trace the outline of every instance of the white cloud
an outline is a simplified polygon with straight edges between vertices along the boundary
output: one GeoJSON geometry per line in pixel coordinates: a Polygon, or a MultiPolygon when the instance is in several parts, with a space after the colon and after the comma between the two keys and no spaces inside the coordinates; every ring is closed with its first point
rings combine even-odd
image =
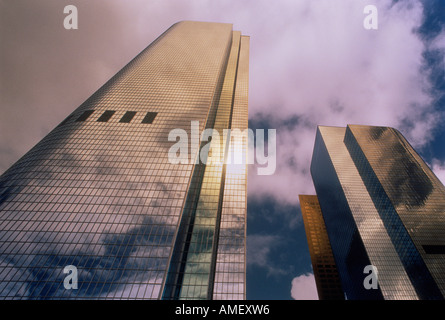
{"type": "Polygon", "coordinates": [[[249,167],[248,188],[251,195],[259,198],[271,195],[279,202],[285,203],[296,204],[298,199],[298,194],[309,194],[315,192],[312,183],[311,177],[309,173],[312,154],[313,144],[315,140],[315,127],[311,128],[298,126],[292,129],[280,128],[277,129],[277,149],[276,169],[274,175],[257,175],[257,171],[254,166],[249,167]]]}
{"type": "MultiPolygon", "coordinates": [[[[311,193],[313,189],[309,171],[316,126],[321,125],[344,126],[348,124],[359,124],[389,126],[399,129],[416,149],[431,140],[433,129],[437,127],[441,118],[434,109],[430,82],[424,68],[423,53],[427,46],[414,30],[421,25],[423,9],[420,2],[412,0],[394,3],[389,0],[374,1],[379,13],[379,30],[364,30],[363,25],[363,9],[367,1],[344,1],[343,6],[333,6],[330,1],[300,2],[289,7],[283,6],[282,21],[255,28],[267,35],[279,33],[279,37],[267,38],[270,47],[263,51],[255,47],[267,44],[261,33],[252,34],[250,118],[266,117],[277,124],[293,116],[301,117],[304,123],[291,128],[277,126],[277,169],[273,176],[259,176],[255,174],[256,170],[249,170],[249,194],[271,195],[282,201],[295,204],[299,193],[311,193]]],[[[438,48],[441,37],[433,44],[438,48]]]]}
{"type": "Polygon", "coordinates": [[[267,275],[277,275],[286,273],[286,271],[281,268],[275,266],[273,259],[271,259],[270,255],[272,250],[282,243],[282,239],[278,236],[274,235],[261,235],[253,234],[248,236],[247,241],[248,248],[247,249],[248,258],[247,261],[249,266],[256,266],[267,269],[267,275]]]}
{"type": "MultiPolygon", "coordinates": [[[[0,171],[4,170],[84,100],[130,59],[172,24],[180,20],[194,20],[228,22],[233,23],[234,28],[251,37],[250,64],[250,91],[249,114],[254,120],[261,112],[278,123],[293,116],[304,117],[305,126],[298,125],[292,128],[277,127],[277,170],[273,176],[257,176],[250,169],[249,186],[250,194],[267,194],[287,203],[297,204],[297,193],[309,193],[312,189],[309,167],[317,124],[341,126],[351,123],[395,126],[399,129],[403,121],[411,124],[411,129],[403,132],[415,147],[427,142],[439,118],[432,112],[427,75],[422,72],[424,43],[414,31],[422,22],[422,3],[414,0],[401,1],[381,0],[374,1],[379,13],[379,30],[367,30],[363,28],[363,8],[370,2],[366,0],[344,0],[340,6],[329,0],[311,1],[275,1],[263,0],[230,2],[158,1],[150,2],[135,0],[127,4],[120,1],[98,0],[94,7],[72,0],[79,10],[79,30],[70,33],[61,26],[63,15],[50,1],[41,1],[33,12],[33,24],[22,23],[30,19],[27,12],[12,3],[7,6],[10,19],[4,21],[5,49],[5,77],[11,78],[3,96],[0,143],[3,157],[0,161],[0,171]],[[33,58],[23,63],[25,58],[20,52],[34,51],[33,58]]],[[[444,48],[443,33],[428,45],[434,48],[444,48]]]]}
{"type": "Polygon", "coordinates": [[[445,185],[445,161],[441,161],[437,159],[433,159],[432,166],[432,170],[442,183],[443,184],[445,185]]]}
{"type": "MultiPolygon", "coordinates": [[[[249,169],[249,197],[270,195],[282,203],[296,204],[300,193],[314,193],[309,168],[317,124],[343,126],[350,123],[393,126],[401,130],[415,147],[428,141],[440,118],[431,108],[430,84],[427,75],[422,70],[425,45],[441,50],[445,48],[445,32],[426,45],[414,31],[421,24],[422,8],[420,1],[410,0],[396,2],[389,0],[373,0],[379,12],[379,30],[367,30],[363,29],[363,9],[369,0],[345,0],[339,5],[330,0],[309,1],[275,1],[265,0],[243,1],[156,1],[134,0],[130,2],[97,0],[94,6],[75,0],[70,3],[79,7],[79,30],[70,33],[62,28],[63,16],[61,7],[50,1],[15,1],[3,6],[6,11],[0,28],[5,50],[1,63],[3,68],[2,79],[5,89],[1,96],[2,116],[0,120],[0,174],[135,55],[171,25],[180,20],[194,20],[228,22],[251,38],[250,63],[250,92],[249,113],[251,120],[262,114],[277,124],[277,169],[273,176],[257,176],[255,168],[249,169]],[[293,116],[301,117],[301,123],[287,127],[278,125],[293,116]],[[402,123],[409,123],[411,128],[401,128],[402,123]],[[25,2],[28,10],[22,10],[25,2]]],[[[276,236],[259,236],[251,235],[249,239],[249,264],[269,268],[269,273],[282,272],[270,265],[268,258],[280,239],[276,236]]],[[[304,275],[293,279],[292,296],[298,298],[307,292],[314,296],[313,275],[304,275]]],[[[438,160],[433,163],[433,171],[444,181],[445,163],[438,160]]]]}
{"type": "Polygon", "coordinates": [[[291,295],[293,299],[298,300],[319,300],[317,290],[315,284],[315,279],[313,273],[304,274],[294,278],[292,281],[291,295]]]}

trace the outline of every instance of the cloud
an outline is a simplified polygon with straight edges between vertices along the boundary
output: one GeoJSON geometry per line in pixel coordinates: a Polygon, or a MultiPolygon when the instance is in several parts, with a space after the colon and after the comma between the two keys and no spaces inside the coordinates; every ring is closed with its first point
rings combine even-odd
{"type": "Polygon", "coordinates": [[[432,166],[431,165],[432,170],[442,183],[443,184],[445,185],[445,161],[441,161],[437,159],[433,159],[432,166]]]}
{"type": "Polygon", "coordinates": [[[268,261],[268,255],[270,252],[272,247],[278,243],[278,239],[276,236],[268,235],[253,235],[248,238],[248,243],[249,253],[252,258],[247,262],[250,264],[257,265],[263,267],[267,265],[268,261]]]}
{"type": "MultiPolygon", "coordinates": [[[[415,147],[420,148],[433,138],[433,130],[438,127],[442,113],[434,108],[432,86],[423,56],[426,45],[416,30],[422,23],[423,9],[419,1],[402,1],[395,3],[385,0],[375,2],[379,12],[379,30],[365,30],[362,25],[364,17],[363,10],[366,1],[345,1],[344,5],[334,7],[329,1],[299,2],[281,16],[285,22],[267,25],[271,29],[266,34],[281,34],[272,40],[268,49],[252,54],[250,118],[254,121],[258,119],[269,119],[270,128],[277,128],[277,169],[272,176],[255,176],[256,170],[249,170],[249,194],[272,195],[284,202],[297,203],[297,194],[313,192],[309,169],[317,125],[345,126],[349,124],[363,124],[395,127],[401,131],[415,147]],[[282,125],[290,118],[300,119],[295,126],[282,125]]],[[[437,47],[443,42],[439,36],[432,46],[437,47]]],[[[262,42],[262,36],[251,39],[254,47],[256,41],[262,42]]]]}
{"type": "Polygon", "coordinates": [[[307,274],[304,274],[294,278],[292,281],[291,295],[293,299],[298,300],[319,300],[317,291],[316,289],[314,275],[311,273],[307,274]]]}
{"type": "Polygon", "coordinates": [[[272,197],[283,204],[296,204],[298,200],[298,194],[309,194],[315,192],[313,187],[309,169],[311,160],[313,145],[315,138],[315,126],[297,126],[293,128],[287,128],[278,123],[277,128],[276,165],[276,169],[273,175],[258,175],[254,164],[248,170],[248,191],[250,196],[258,199],[272,197]]]}
{"type": "Polygon", "coordinates": [[[0,274],[2,279],[8,279],[27,284],[24,286],[6,282],[0,285],[0,289],[9,289],[1,292],[9,297],[27,296],[32,298],[42,296],[47,298],[76,296],[86,298],[99,295],[104,297],[141,298],[157,298],[160,288],[160,282],[163,276],[162,269],[166,267],[170,250],[166,241],[150,230],[152,225],[160,224],[147,216],[141,225],[124,231],[104,232],[98,241],[93,239],[93,235],[86,233],[82,238],[73,243],[72,238],[78,238],[80,225],[72,221],[70,234],[59,234],[53,233],[47,237],[39,235],[44,233],[41,224],[35,227],[37,236],[32,237],[24,233],[17,237],[18,231],[2,231],[1,237],[5,238],[3,233],[11,233],[15,237],[27,240],[30,244],[28,248],[14,247],[9,249],[2,245],[2,252],[6,252],[0,258],[0,274]],[[73,265],[78,268],[79,276],[79,289],[74,291],[67,290],[60,285],[66,276],[62,271],[67,265],[73,265]],[[91,246],[92,241],[97,244],[91,246]],[[115,281],[119,279],[124,281],[115,281]]]}
{"type": "MultiPolygon", "coordinates": [[[[234,28],[251,37],[249,119],[268,118],[277,130],[277,170],[273,176],[257,176],[254,169],[250,170],[249,189],[251,193],[272,195],[285,202],[297,204],[297,194],[312,192],[309,167],[316,127],[319,124],[341,126],[351,123],[394,126],[403,131],[414,146],[420,146],[430,140],[439,118],[431,106],[430,85],[422,56],[426,45],[415,31],[422,22],[422,4],[413,0],[395,2],[388,0],[376,0],[375,4],[379,11],[379,30],[367,30],[363,29],[363,9],[369,2],[364,0],[345,0],[341,6],[334,6],[329,0],[313,1],[280,1],[272,3],[266,0],[235,2],[134,1],[129,2],[96,0],[94,7],[79,1],[73,1],[79,12],[79,30],[69,31],[63,29],[63,3],[58,6],[51,1],[40,1],[38,5],[32,1],[17,0],[12,4],[2,3],[4,29],[1,34],[6,49],[2,51],[2,116],[0,120],[0,148],[2,155],[0,170],[3,171],[38,141],[133,57],[171,25],[180,20],[195,20],[229,22],[234,24],[234,28]],[[290,118],[300,119],[296,126],[282,126],[290,118]]],[[[444,32],[428,42],[431,48],[443,48],[444,32]]]]}
{"type": "MultiPolygon", "coordinates": [[[[432,91],[431,72],[445,69],[444,63],[436,65],[436,70],[427,69],[423,55],[427,49],[445,53],[444,30],[431,39],[423,39],[416,31],[423,21],[422,1],[409,1],[373,0],[379,12],[379,30],[364,30],[363,25],[363,8],[370,2],[366,0],[343,0],[340,6],[329,0],[311,1],[282,0],[214,1],[195,1],[95,0],[94,6],[84,1],[73,0],[69,2],[79,8],[79,30],[69,31],[63,29],[63,3],[47,0],[0,1],[1,24],[0,35],[2,41],[0,102],[2,113],[0,120],[0,173],[4,171],[146,46],[175,22],[182,20],[216,21],[234,23],[234,28],[251,37],[249,119],[254,123],[277,129],[277,164],[275,175],[258,177],[255,166],[249,166],[249,199],[272,197],[283,206],[298,204],[298,194],[314,192],[309,170],[317,124],[343,126],[350,123],[393,126],[400,130],[417,149],[429,142],[443,117],[438,109],[433,108],[433,102],[437,97],[432,91]]],[[[269,265],[267,259],[282,239],[274,235],[254,235],[249,238],[249,265],[269,268],[270,273],[281,272],[279,268],[269,265]]],[[[436,160],[432,168],[443,181],[444,161],[436,160]]],[[[289,224],[289,218],[278,213],[275,217],[289,224]]]]}
{"type": "Polygon", "coordinates": [[[267,269],[267,275],[274,275],[285,274],[286,272],[283,268],[277,267],[274,261],[271,257],[272,250],[275,250],[279,245],[283,243],[282,239],[278,236],[274,235],[258,235],[254,234],[248,236],[247,241],[247,251],[248,257],[247,262],[249,267],[254,266],[267,269]]]}

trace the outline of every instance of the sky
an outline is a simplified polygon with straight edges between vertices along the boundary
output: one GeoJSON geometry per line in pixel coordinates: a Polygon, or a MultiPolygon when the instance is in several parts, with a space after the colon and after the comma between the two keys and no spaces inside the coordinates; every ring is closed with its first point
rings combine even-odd
{"type": "Polygon", "coordinates": [[[247,262],[247,298],[263,300],[318,299],[297,194],[315,194],[309,170],[317,125],[342,126],[353,124],[391,126],[400,130],[441,180],[445,182],[445,20],[445,2],[438,0],[317,0],[125,0],[0,0],[0,174],[6,170],[127,63],[170,26],[180,20],[188,20],[232,23],[234,28],[250,38],[249,127],[253,129],[276,129],[276,169],[273,175],[258,175],[254,164],[249,167],[248,187],[247,262]],[[63,25],[66,5],[75,5],[78,10],[78,30],[66,30],[63,25]],[[363,23],[367,15],[363,9],[368,5],[374,5],[378,13],[378,29],[367,30],[363,23]]]}

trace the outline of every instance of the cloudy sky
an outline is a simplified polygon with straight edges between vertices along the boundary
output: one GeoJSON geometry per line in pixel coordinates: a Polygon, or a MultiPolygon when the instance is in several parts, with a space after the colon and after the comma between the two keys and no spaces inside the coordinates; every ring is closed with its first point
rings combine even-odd
{"type": "Polygon", "coordinates": [[[359,124],[392,126],[400,130],[444,182],[445,176],[445,2],[438,0],[317,0],[207,0],[0,0],[0,174],[9,167],[152,41],[174,23],[181,20],[213,21],[230,23],[251,39],[250,58],[249,126],[253,129],[277,129],[277,168],[272,176],[259,176],[253,165],[249,170],[247,291],[249,299],[313,299],[317,298],[297,194],[314,194],[309,168],[317,125],[344,126],[348,124],[359,124]],[[373,4],[378,9],[378,30],[368,30],[363,27],[365,5],[373,4]],[[65,5],[75,5],[78,10],[78,30],[66,30],[63,26],[65,5]]]}

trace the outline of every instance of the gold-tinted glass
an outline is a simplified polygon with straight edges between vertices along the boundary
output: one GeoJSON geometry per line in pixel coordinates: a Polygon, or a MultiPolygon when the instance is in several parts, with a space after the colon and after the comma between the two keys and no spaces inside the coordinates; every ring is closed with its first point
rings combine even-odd
{"type": "Polygon", "coordinates": [[[319,203],[316,195],[299,195],[300,204],[311,260],[319,298],[321,300],[344,300],[344,295],[339,276],[326,228],[319,203]]]}
{"type": "MultiPolygon", "coordinates": [[[[232,299],[237,300],[246,298],[245,274],[246,270],[246,224],[247,202],[247,161],[240,163],[233,161],[227,161],[225,168],[224,195],[223,199],[217,252],[213,294],[213,299],[232,299]]],[[[248,128],[248,102],[249,68],[249,36],[240,36],[240,49],[231,123],[232,134],[237,130],[243,132],[248,128]]],[[[248,142],[245,136],[241,137],[231,134],[231,143],[228,147],[228,157],[231,158],[240,155],[246,159],[247,155],[248,142]]]]}
{"type": "MultiPolygon", "coordinates": [[[[443,296],[445,296],[445,255],[442,249],[427,253],[424,246],[440,248],[445,247],[445,189],[443,185],[403,136],[394,128],[351,125],[349,129],[357,142],[389,199],[410,239],[426,265],[427,269],[434,279],[443,296]]],[[[405,241],[400,237],[394,238],[395,243],[405,241]]]]}
{"type": "MultiPolygon", "coordinates": [[[[347,272],[363,275],[363,279],[367,275],[363,274],[364,269],[369,263],[378,269],[378,284],[384,299],[418,299],[417,294],[404,268],[399,256],[383,223],[378,211],[344,142],[346,128],[328,127],[319,126],[319,130],[345,197],[360,238],[363,243],[368,261],[355,261],[354,265],[357,270],[348,270],[347,272]]],[[[359,286],[366,292],[363,288],[363,282],[353,284],[359,286]]],[[[325,195],[316,192],[319,198],[325,195]]],[[[321,207],[324,215],[326,209],[321,207]]],[[[337,235],[341,237],[341,229],[337,235]]],[[[331,242],[339,240],[331,238],[331,242]]],[[[351,264],[347,260],[346,265],[351,264]]],[[[350,250],[348,247],[343,250],[350,250]]]]}
{"type": "MultiPolygon", "coordinates": [[[[221,76],[225,70],[232,40],[232,26],[228,24],[192,22],[187,21],[175,24],[143,51],[4,174],[0,177],[0,249],[1,255],[0,278],[0,299],[157,299],[161,297],[184,205],[198,150],[192,150],[190,164],[171,164],[168,158],[168,152],[173,143],[167,139],[170,131],[179,128],[184,130],[191,136],[191,121],[199,121],[199,132],[205,128],[221,76]],[[78,268],[78,289],[64,288],[64,268],[69,264],[78,268]],[[120,121],[131,110],[132,118],[124,122],[120,121]],[[96,121],[108,110],[106,122],[96,121]],[[149,121],[143,121],[147,114],[153,115],[149,121]],[[94,111],[78,120],[88,110],[94,111]]],[[[221,174],[216,170],[211,174],[221,174]]],[[[244,284],[244,276],[239,281],[244,284]]]]}
{"type": "MultiPolygon", "coordinates": [[[[210,144],[211,155],[207,160],[197,207],[195,213],[190,243],[187,254],[180,294],[180,299],[205,299],[209,298],[210,287],[215,277],[215,271],[211,269],[215,267],[216,259],[221,260],[224,253],[218,248],[228,245],[224,227],[220,228],[219,225],[225,225],[227,207],[230,207],[230,202],[234,200],[230,195],[240,195],[245,197],[245,193],[233,194],[233,173],[223,160],[226,156],[229,140],[223,136],[224,130],[230,129],[233,122],[232,116],[235,106],[242,109],[237,111],[247,115],[247,103],[240,105],[239,97],[235,100],[237,90],[241,90],[239,86],[246,85],[242,82],[247,80],[245,74],[238,80],[238,71],[241,43],[241,32],[233,31],[232,45],[228,61],[213,129],[220,135],[220,141],[213,138],[210,144]],[[225,200],[221,209],[221,197],[225,200]],[[220,150],[219,154],[214,150],[220,150]]],[[[224,286],[232,285],[230,289],[221,291],[219,281],[215,285],[217,294],[213,294],[213,298],[224,299],[233,298],[234,292],[238,299],[243,298],[244,288],[237,288],[244,285],[243,277],[244,269],[240,272],[236,266],[240,261],[236,260],[229,265],[238,270],[237,278],[229,277],[223,282],[224,286]]],[[[233,230],[244,235],[245,220],[233,230]]],[[[234,211],[244,219],[245,206],[234,211]]],[[[236,237],[230,240],[235,244],[240,239],[236,237]]],[[[235,272],[232,270],[228,275],[232,276],[235,272]]],[[[244,257],[244,244],[243,242],[242,251],[244,257]]],[[[244,182],[236,181],[235,185],[244,182]]],[[[238,251],[240,249],[240,245],[236,245],[238,251]]],[[[248,47],[243,49],[248,52],[248,47]]],[[[234,258],[240,258],[236,254],[234,258]]],[[[243,58],[247,57],[245,52],[243,58]]],[[[241,64],[246,64],[243,60],[241,64]]],[[[242,174],[246,174],[245,170],[242,174]]]]}

